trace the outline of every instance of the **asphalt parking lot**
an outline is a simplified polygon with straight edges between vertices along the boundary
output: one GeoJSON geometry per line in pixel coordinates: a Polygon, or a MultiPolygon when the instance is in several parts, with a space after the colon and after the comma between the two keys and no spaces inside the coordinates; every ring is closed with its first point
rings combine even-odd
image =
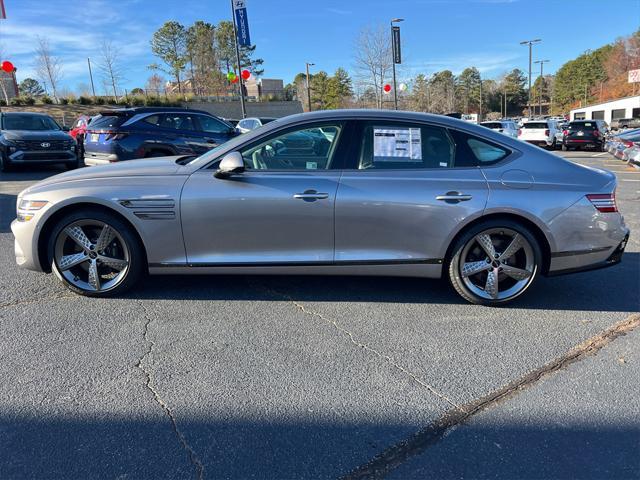
{"type": "Polygon", "coordinates": [[[15,264],[9,223],[14,218],[16,193],[35,181],[60,171],[55,168],[0,174],[0,478],[381,478],[639,478],[640,467],[640,327],[640,249],[640,172],[605,153],[557,152],[575,162],[611,169],[619,177],[618,203],[633,233],[622,263],[611,268],[561,277],[540,279],[525,296],[506,308],[489,308],[465,304],[446,283],[421,279],[310,277],[153,277],[124,298],[95,300],[79,297],[65,290],[54,277],[21,270],[15,264]]]}

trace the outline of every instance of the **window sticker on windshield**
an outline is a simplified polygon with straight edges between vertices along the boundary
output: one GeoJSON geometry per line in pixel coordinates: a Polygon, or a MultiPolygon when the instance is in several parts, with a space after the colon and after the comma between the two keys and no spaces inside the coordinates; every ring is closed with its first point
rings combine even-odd
{"type": "Polygon", "coordinates": [[[387,161],[391,162],[398,161],[404,162],[411,161],[422,162],[422,156],[421,132],[420,128],[396,128],[374,127],[373,132],[373,153],[374,161],[387,161]]]}
{"type": "Polygon", "coordinates": [[[317,169],[317,162],[306,161],[306,169],[317,169]]]}

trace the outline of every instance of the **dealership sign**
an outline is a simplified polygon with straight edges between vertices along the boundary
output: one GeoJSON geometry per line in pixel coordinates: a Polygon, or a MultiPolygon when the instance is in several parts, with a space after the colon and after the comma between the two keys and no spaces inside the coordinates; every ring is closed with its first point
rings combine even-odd
{"type": "Polygon", "coordinates": [[[234,17],[235,17],[237,41],[239,46],[251,46],[247,15],[246,6],[246,0],[233,0],[234,17]]]}
{"type": "Polygon", "coordinates": [[[628,83],[633,83],[640,82],[640,69],[636,69],[634,70],[630,70],[628,73],[628,83]]]}

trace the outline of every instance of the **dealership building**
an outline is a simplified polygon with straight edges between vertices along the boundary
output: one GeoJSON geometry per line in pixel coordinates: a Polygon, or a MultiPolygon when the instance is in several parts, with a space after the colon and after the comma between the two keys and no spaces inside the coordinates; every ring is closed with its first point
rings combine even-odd
{"type": "Polygon", "coordinates": [[[570,111],[570,120],[585,120],[602,119],[609,123],[616,119],[627,118],[640,118],[640,95],[617,99],[574,109],[570,111]]]}

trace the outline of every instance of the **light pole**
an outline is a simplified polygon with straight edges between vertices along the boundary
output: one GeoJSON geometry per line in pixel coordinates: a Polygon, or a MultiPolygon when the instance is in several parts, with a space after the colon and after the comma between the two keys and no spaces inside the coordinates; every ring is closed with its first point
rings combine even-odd
{"type": "Polygon", "coordinates": [[[315,64],[314,63],[306,62],[306,83],[307,89],[308,107],[310,112],[312,109],[311,99],[310,86],[310,80],[309,67],[311,66],[315,66],[315,64]]]}
{"type": "Polygon", "coordinates": [[[539,115],[542,116],[542,93],[544,81],[543,72],[543,67],[544,63],[547,63],[551,60],[538,60],[533,63],[540,64],[540,76],[541,82],[540,80],[539,97],[539,115]]]}
{"type": "Polygon", "coordinates": [[[531,73],[532,65],[532,46],[533,44],[541,42],[541,39],[535,39],[531,40],[528,40],[520,42],[520,45],[529,45],[529,80],[528,84],[529,88],[528,93],[528,117],[530,118],[532,117],[531,112],[531,87],[532,71],[531,73]]]}
{"type": "Polygon", "coordinates": [[[235,48],[236,56],[240,95],[241,110],[242,118],[246,118],[247,115],[246,110],[244,95],[244,91],[243,80],[241,73],[241,60],[239,47],[238,42],[237,32],[236,17],[234,7],[233,0],[231,0],[231,9],[233,24],[233,31],[235,48]]]}
{"type": "Polygon", "coordinates": [[[395,66],[396,62],[396,48],[399,53],[400,49],[400,45],[395,45],[396,42],[394,32],[394,23],[399,23],[405,20],[401,18],[393,18],[390,23],[391,27],[392,43],[392,47],[391,51],[392,55],[392,60],[393,82],[394,104],[394,109],[397,110],[398,108],[397,92],[396,83],[396,70],[395,66]]]}
{"type": "Polygon", "coordinates": [[[87,58],[89,74],[91,83],[92,91],[94,99],[95,99],[96,96],[95,91],[94,82],[93,78],[92,73],[90,58],[87,58]]]}
{"type": "Polygon", "coordinates": [[[483,105],[482,84],[482,79],[480,75],[479,76],[479,106],[478,123],[482,122],[482,110],[483,105]]]}

